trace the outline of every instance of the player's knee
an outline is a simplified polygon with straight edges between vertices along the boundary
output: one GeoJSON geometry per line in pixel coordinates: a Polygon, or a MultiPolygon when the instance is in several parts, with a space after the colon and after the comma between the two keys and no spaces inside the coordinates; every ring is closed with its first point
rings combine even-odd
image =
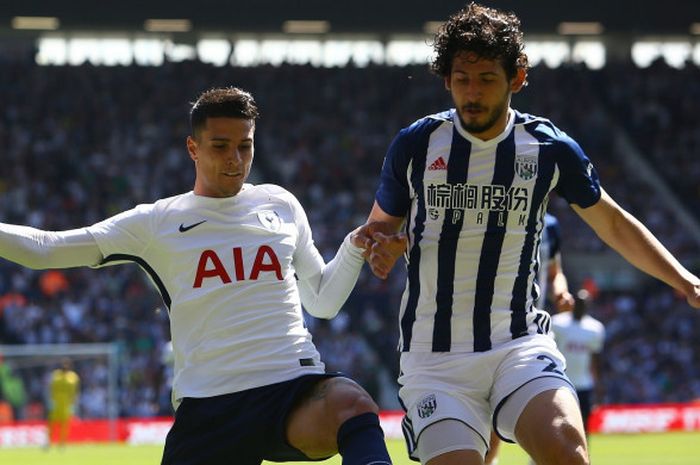
{"type": "Polygon", "coordinates": [[[377,405],[371,397],[362,387],[352,380],[345,378],[336,378],[329,393],[328,400],[328,408],[335,419],[336,424],[338,428],[349,419],[365,413],[373,413],[377,414],[379,410],[377,405]]]}
{"type": "Polygon", "coordinates": [[[564,422],[557,427],[558,432],[550,442],[542,449],[546,451],[544,461],[539,461],[536,463],[543,465],[589,465],[589,457],[585,437],[583,437],[579,428],[569,422],[564,422]]]}

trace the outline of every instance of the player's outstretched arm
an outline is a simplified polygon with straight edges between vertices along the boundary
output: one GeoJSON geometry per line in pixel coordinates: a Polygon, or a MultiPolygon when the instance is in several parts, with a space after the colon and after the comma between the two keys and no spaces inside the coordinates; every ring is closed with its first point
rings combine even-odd
{"type": "Polygon", "coordinates": [[[32,227],[0,223],[0,257],[32,269],[65,268],[96,265],[102,261],[102,254],[93,236],[86,229],[77,229],[57,232],[40,230],[32,227]]]}
{"type": "Polygon", "coordinates": [[[321,318],[333,318],[344,304],[355,285],[366,257],[370,255],[373,242],[372,235],[384,226],[374,223],[369,223],[358,228],[346,236],[334,258],[326,265],[315,248],[301,252],[306,258],[295,261],[298,280],[298,287],[303,306],[311,315],[321,318]]]}
{"type": "Polygon", "coordinates": [[[659,279],[685,295],[690,305],[696,308],[700,308],[700,279],[683,267],[646,227],[633,216],[620,207],[603,189],[600,200],[592,206],[584,209],[572,204],[574,210],[596,233],[603,241],[619,253],[630,263],[639,269],[659,279]]]}

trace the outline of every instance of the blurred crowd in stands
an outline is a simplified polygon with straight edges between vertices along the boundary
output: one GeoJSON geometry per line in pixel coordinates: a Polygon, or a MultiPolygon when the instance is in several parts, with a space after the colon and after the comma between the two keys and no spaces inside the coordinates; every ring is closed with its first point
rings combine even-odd
{"type": "MultiPolygon", "coordinates": [[[[294,193],[306,208],[318,248],[328,261],[346,233],[364,221],[371,207],[384,152],[397,131],[423,115],[450,107],[449,94],[425,66],[322,69],[305,66],[220,68],[193,62],[151,67],[37,67],[31,60],[0,63],[0,116],[0,221],[59,231],[88,225],[128,208],[191,189],[195,173],[185,149],[189,103],[205,88],[233,84],[252,91],[262,112],[256,131],[256,155],[251,182],[276,182],[294,193]]],[[[700,98],[700,74],[695,66],[681,71],[657,65],[645,70],[623,69],[619,65],[596,72],[576,67],[558,69],[534,68],[530,75],[530,84],[513,102],[518,110],[547,116],[582,144],[612,195],[640,219],[683,261],[698,266],[698,242],[680,227],[652,189],[623,166],[614,149],[614,127],[627,129],[638,150],[657,167],[690,211],[700,219],[700,121],[692,103],[700,98]]],[[[123,416],[170,415],[169,369],[162,352],[169,339],[168,316],[160,297],[135,264],[93,270],[31,271],[0,260],[0,344],[117,342],[119,349],[119,414],[123,416]]],[[[700,317],[667,287],[648,283],[633,290],[600,289],[590,312],[607,325],[608,333],[603,357],[604,403],[686,401],[700,397],[700,317]]],[[[309,318],[308,323],[328,368],[350,373],[387,407],[396,407],[380,391],[393,388],[398,365],[396,317],[405,276],[399,266],[385,282],[374,278],[366,268],[342,313],[330,322],[309,318]]],[[[83,417],[104,417],[107,392],[107,361],[77,358],[75,366],[83,381],[79,411],[83,417]]],[[[565,253],[600,253],[605,247],[559,199],[550,204],[562,224],[565,253]]],[[[23,380],[25,397],[16,410],[17,417],[39,416],[27,407],[43,404],[51,361],[28,368],[12,365],[15,360],[6,362],[23,380]]]]}

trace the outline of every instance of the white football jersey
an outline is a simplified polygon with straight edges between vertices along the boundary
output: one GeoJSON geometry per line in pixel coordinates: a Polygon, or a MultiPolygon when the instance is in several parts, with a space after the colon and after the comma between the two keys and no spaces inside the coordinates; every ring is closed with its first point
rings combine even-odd
{"type": "Polygon", "coordinates": [[[594,380],[591,373],[591,360],[592,354],[601,353],[605,337],[605,330],[602,323],[589,315],[584,315],[582,319],[577,321],[573,317],[572,312],[563,312],[553,315],[552,320],[552,327],[558,347],[566,359],[567,365],[566,371],[567,375],[576,388],[581,390],[592,389],[594,384],[594,380]]]}
{"type": "Polygon", "coordinates": [[[225,198],[203,197],[191,192],[160,200],[153,204],[141,205],[89,227],[104,257],[101,266],[129,261],[138,263],[158,288],[169,311],[174,358],[173,398],[175,402],[184,397],[206,397],[234,392],[288,380],[303,374],[324,372],[324,366],[304,322],[295,274],[301,279],[319,273],[325,264],[314,244],[305,212],[292,194],[277,185],[246,185],[236,196],[225,198]]]}

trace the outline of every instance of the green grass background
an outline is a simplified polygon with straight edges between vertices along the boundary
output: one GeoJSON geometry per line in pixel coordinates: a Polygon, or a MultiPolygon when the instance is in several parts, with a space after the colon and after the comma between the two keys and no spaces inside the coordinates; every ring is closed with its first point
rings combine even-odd
{"type": "MultiPolygon", "coordinates": [[[[592,462],[596,465],[700,465],[700,432],[695,433],[676,433],[633,435],[595,435],[591,437],[590,443],[592,462]]],[[[8,448],[0,449],[0,464],[7,465],[159,465],[162,447],[154,446],[131,446],[120,444],[90,444],[88,445],[69,445],[63,450],[55,448],[47,451],[37,448],[8,448]]],[[[499,465],[527,465],[527,459],[524,453],[515,445],[503,444],[499,465]]],[[[408,460],[402,440],[392,440],[387,443],[395,465],[417,464],[408,460]]],[[[341,465],[341,458],[337,456],[324,462],[310,462],[307,464],[341,465]]],[[[230,462],[235,465],[235,459],[230,462]]]]}

